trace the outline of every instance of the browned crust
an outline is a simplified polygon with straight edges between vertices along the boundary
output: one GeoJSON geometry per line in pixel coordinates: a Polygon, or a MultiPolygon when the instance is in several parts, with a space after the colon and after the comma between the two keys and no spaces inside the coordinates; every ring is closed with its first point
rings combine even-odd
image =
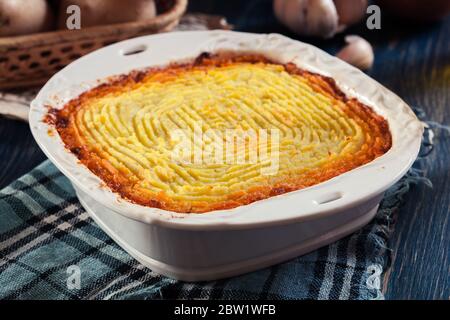
{"type": "Polygon", "coordinates": [[[292,74],[299,74],[307,78],[315,90],[324,92],[337,100],[344,102],[342,107],[346,114],[354,119],[364,128],[364,132],[371,132],[375,138],[371,146],[361,154],[351,155],[312,170],[305,174],[278,181],[268,185],[258,186],[229,195],[228,200],[216,203],[175,201],[163,193],[150,195],[131,182],[120,172],[111,166],[108,161],[95,152],[95,148],[90,148],[82,143],[74,123],[74,115],[78,109],[91,99],[101,97],[111,93],[115,93],[127,91],[137,86],[151,75],[158,75],[151,80],[164,82],[174,78],[180,73],[193,68],[200,69],[206,69],[212,66],[223,66],[238,62],[261,63],[276,63],[263,56],[254,54],[215,54],[203,53],[193,61],[181,64],[172,64],[163,68],[151,68],[115,77],[91,90],[84,93],[69,102],[60,110],[50,108],[44,121],[55,126],[67,149],[77,156],[79,160],[104,181],[109,188],[131,202],[146,206],[159,208],[177,212],[200,213],[223,209],[229,209],[281,194],[311,186],[330,179],[367,163],[387,152],[391,148],[392,140],[387,120],[378,115],[369,107],[354,99],[349,99],[337,86],[332,78],[327,77],[300,69],[292,63],[284,64],[285,70],[292,74]]]}

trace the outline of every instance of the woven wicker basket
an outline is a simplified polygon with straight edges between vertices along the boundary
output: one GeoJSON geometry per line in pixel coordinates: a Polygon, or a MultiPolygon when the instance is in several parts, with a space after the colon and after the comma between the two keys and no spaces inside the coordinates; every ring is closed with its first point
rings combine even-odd
{"type": "Polygon", "coordinates": [[[187,6],[187,0],[156,0],[158,11],[158,15],[153,19],[143,21],[93,27],[77,30],[69,30],[49,32],[22,36],[0,38],[0,89],[6,89],[24,87],[43,84],[55,73],[65,66],[83,55],[109,44],[126,39],[142,35],[169,31],[177,25],[187,6]]]}

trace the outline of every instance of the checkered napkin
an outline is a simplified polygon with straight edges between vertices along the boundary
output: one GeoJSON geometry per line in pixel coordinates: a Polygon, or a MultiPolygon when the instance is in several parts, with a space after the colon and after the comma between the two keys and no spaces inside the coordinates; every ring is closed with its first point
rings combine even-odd
{"type": "Polygon", "coordinates": [[[381,278],[389,263],[389,252],[387,244],[391,218],[400,205],[405,194],[413,183],[428,181],[420,175],[421,160],[432,148],[426,131],[423,144],[422,155],[406,176],[388,191],[374,220],[361,230],[335,243],[303,256],[275,266],[241,276],[213,282],[193,283],[180,282],[158,275],[136,261],[110,239],[91,219],[79,203],[70,183],[48,160],[0,192],[0,298],[5,299],[372,299],[383,298],[380,288],[381,278]],[[79,282],[71,283],[74,270],[77,272],[79,282]]]}

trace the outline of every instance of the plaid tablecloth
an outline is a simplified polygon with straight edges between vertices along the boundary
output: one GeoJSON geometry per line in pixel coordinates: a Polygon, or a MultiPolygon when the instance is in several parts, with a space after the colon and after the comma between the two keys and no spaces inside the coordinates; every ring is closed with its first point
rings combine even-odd
{"type": "Polygon", "coordinates": [[[71,184],[48,160],[0,192],[0,298],[5,299],[240,299],[383,299],[380,286],[383,273],[389,265],[388,239],[392,218],[412,184],[421,182],[430,183],[421,174],[422,159],[431,151],[430,130],[425,131],[421,155],[407,175],[388,191],[374,220],[361,230],[333,244],[282,264],[244,275],[214,282],[192,283],[179,282],[156,274],[136,261],[110,239],[90,218],[78,202],[71,184]],[[80,282],[74,286],[72,277],[76,271],[80,282]]]}

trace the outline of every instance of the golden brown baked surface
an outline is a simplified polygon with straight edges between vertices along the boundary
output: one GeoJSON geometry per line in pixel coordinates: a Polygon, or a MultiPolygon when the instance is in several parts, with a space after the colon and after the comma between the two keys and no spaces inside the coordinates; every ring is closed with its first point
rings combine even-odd
{"type": "Polygon", "coordinates": [[[60,110],[50,110],[46,120],[53,123],[66,146],[85,165],[98,176],[115,192],[134,203],[179,212],[200,213],[239,206],[320,183],[367,163],[387,152],[391,146],[391,136],[387,121],[359,101],[347,98],[337,87],[332,79],[299,69],[293,64],[282,65],[258,55],[218,55],[202,54],[193,62],[137,71],[115,78],[83,94],[68,103],[60,110]]]}

